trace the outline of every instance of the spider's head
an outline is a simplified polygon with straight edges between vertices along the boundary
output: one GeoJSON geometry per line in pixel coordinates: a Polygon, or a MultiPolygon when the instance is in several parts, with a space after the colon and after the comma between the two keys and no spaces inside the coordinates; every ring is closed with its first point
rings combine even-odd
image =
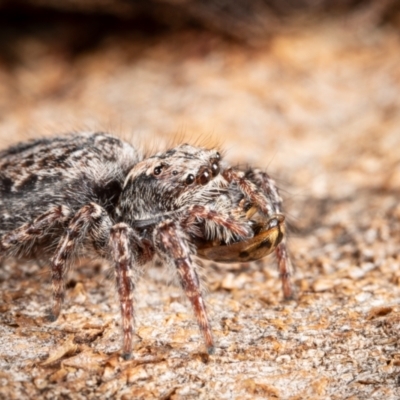
{"type": "Polygon", "coordinates": [[[142,161],[134,166],[126,178],[119,206],[119,212],[128,218],[134,220],[151,218],[155,215],[162,214],[184,209],[193,205],[203,205],[211,203],[222,196],[226,190],[228,183],[222,176],[220,172],[223,167],[220,154],[215,150],[209,150],[184,144],[163,153],[159,153],[142,161]]]}
{"type": "Polygon", "coordinates": [[[269,206],[269,200],[255,188],[253,183],[247,180],[244,171],[236,171],[237,177],[231,177],[234,173],[228,164],[223,162],[218,152],[184,144],[175,148],[148,158],[135,165],[129,173],[125,181],[118,208],[118,213],[125,221],[140,229],[150,227],[166,218],[174,218],[174,214],[184,214],[191,206],[204,206],[222,216],[227,224],[232,221],[246,225],[253,233],[250,237],[233,236],[231,231],[217,228],[215,224],[209,224],[206,220],[199,234],[195,234],[194,241],[200,257],[221,262],[245,262],[260,259],[274,250],[282,240],[284,233],[284,216],[276,212],[265,214],[258,210],[259,206],[257,202],[259,198],[269,206]],[[243,188],[240,187],[240,180],[243,180],[243,188]]]}

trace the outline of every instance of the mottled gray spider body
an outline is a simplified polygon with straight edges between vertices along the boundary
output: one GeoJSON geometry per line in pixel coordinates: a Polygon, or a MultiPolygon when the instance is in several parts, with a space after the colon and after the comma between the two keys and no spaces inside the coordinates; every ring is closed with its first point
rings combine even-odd
{"type": "Polygon", "coordinates": [[[285,299],[292,296],[290,260],[287,255],[284,237],[284,219],[281,213],[281,201],[274,183],[267,174],[257,170],[242,171],[229,167],[215,150],[208,150],[185,144],[148,158],[143,159],[133,147],[119,139],[103,133],[82,133],[75,135],[36,140],[20,144],[0,152],[0,257],[37,258],[50,262],[53,291],[52,320],[56,319],[60,312],[65,290],[64,283],[67,267],[77,256],[91,254],[108,260],[114,266],[122,318],[123,340],[123,354],[126,359],[131,355],[133,328],[133,307],[132,296],[138,267],[157,257],[176,268],[182,286],[192,305],[209,353],[213,353],[214,345],[193,256],[228,262],[247,261],[259,258],[275,250],[277,256],[285,299]]]}

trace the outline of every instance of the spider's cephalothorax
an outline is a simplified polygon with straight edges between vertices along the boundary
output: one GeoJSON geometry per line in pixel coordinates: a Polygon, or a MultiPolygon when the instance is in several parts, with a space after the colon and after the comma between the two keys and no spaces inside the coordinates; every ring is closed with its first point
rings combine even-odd
{"type": "Polygon", "coordinates": [[[287,255],[284,234],[284,218],[281,212],[281,200],[273,181],[266,173],[251,169],[243,171],[231,167],[222,161],[219,152],[185,144],[144,159],[128,144],[112,136],[102,133],[82,133],[75,135],[38,140],[20,144],[0,152],[0,257],[35,257],[50,261],[53,287],[53,302],[51,318],[56,319],[60,312],[65,290],[64,283],[67,267],[74,258],[83,254],[91,254],[108,260],[114,267],[122,317],[123,333],[123,355],[128,358],[131,354],[133,327],[133,307],[132,298],[138,267],[152,260],[155,256],[175,267],[182,286],[192,305],[209,353],[213,351],[214,345],[196,269],[195,256],[223,262],[250,261],[276,251],[285,299],[292,297],[290,260],[287,255]]]}

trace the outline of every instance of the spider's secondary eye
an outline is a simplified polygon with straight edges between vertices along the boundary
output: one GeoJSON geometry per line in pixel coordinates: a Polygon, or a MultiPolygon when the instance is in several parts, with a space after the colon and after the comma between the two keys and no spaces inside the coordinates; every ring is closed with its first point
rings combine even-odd
{"type": "Polygon", "coordinates": [[[176,175],[174,176],[178,175],[178,171],[174,170],[172,171],[172,175],[176,175]]]}
{"type": "Polygon", "coordinates": [[[162,166],[159,166],[155,167],[153,172],[154,174],[155,175],[159,175],[162,171],[162,166]]]}
{"type": "Polygon", "coordinates": [[[217,152],[216,155],[216,159],[219,160],[221,159],[221,156],[219,152],[217,152]]]}
{"type": "Polygon", "coordinates": [[[212,171],[212,175],[215,177],[220,172],[220,168],[218,163],[217,162],[213,162],[211,167],[212,171]]]}
{"type": "Polygon", "coordinates": [[[200,184],[204,185],[208,183],[210,180],[210,174],[208,170],[207,170],[203,171],[203,172],[199,178],[199,180],[200,184]]]}
{"type": "Polygon", "coordinates": [[[186,179],[186,184],[190,185],[191,184],[193,183],[195,179],[194,175],[190,174],[189,174],[186,179]]]}

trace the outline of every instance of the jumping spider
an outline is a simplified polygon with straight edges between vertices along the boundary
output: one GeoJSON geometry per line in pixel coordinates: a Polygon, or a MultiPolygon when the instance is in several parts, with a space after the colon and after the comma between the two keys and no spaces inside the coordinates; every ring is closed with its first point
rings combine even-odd
{"type": "Polygon", "coordinates": [[[281,201],[273,180],[264,172],[254,169],[243,171],[230,167],[215,149],[209,150],[185,144],[147,158],[142,158],[134,148],[122,140],[104,133],[82,133],[74,135],[35,140],[19,144],[0,152],[0,258],[12,257],[41,259],[50,263],[53,294],[51,320],[56,320],[60,312],[65,293],[65,279],[68,267],[76,257],[89,254],[108,260],[114,267],[122,319],[123,341],[123,357],[130,358],[134,325],[134,313],[132,299],[138,268],[156,257],[175,267],[182,287],[190,301],[209,353],[213,352],[214,344],[196,269],[195,256],[225,262],[250,261],[275,251],[285,298],[292,298],[291,265],[286,250],[284,234],[284,218],[281,212],[281,201]]]}

